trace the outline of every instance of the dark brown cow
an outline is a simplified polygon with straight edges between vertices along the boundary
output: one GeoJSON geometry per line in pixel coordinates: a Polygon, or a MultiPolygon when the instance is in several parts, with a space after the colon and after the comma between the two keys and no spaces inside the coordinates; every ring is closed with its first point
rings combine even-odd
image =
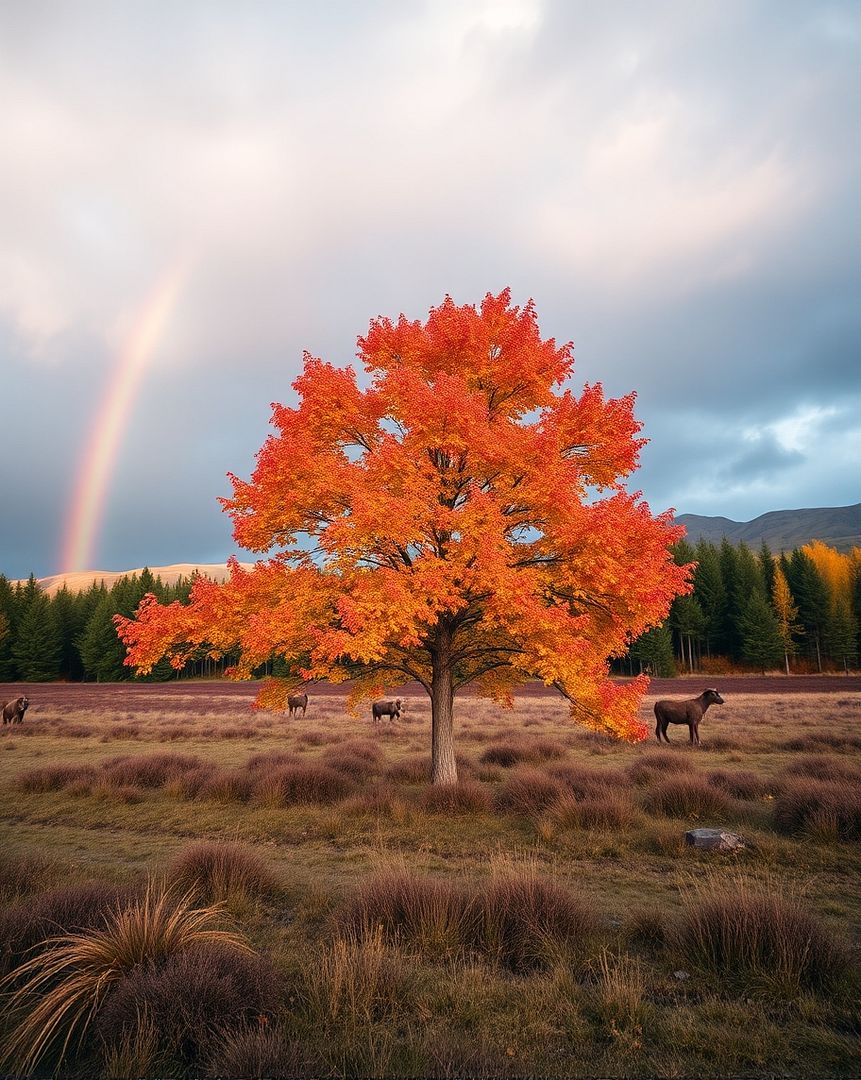
{"type": "Polygon", "coordinates": [[[383,716],[387,716],[392,720],[400,719],[403,704],[401,698],[394,700],[383,700],[377,701],[372,704],[372,719],[374,723],[378,723],[383,716]]]}
{"type": "Polygon", "coordinates": [[[291,716],[297,715],[300,708],[304,718],[308,703],[308,693],[303,694],[289,695],[287,700],[288,706],[288,715],[291,716]]]}
{"type": "Polygon", "coordinates": [[[723,704],[724,701],[716,689],[706,689],[699,697],[687,700],[660,700],[655,703],[654,710],[657,721],[655,732],[658,740],[670,741],[667,735],[667,728],[670,723],[689,725],[690,743],[699,745],[700,741],[698,731],[699,722],[711,704],[723,704]]]}
{"type": "Polygon", "coordinates": [[[2,713],[3,724],[12,723],[20,723],[23,719],[29,704],[28,698],[22,695],[16,699],[8,702],[4,705],[2,713]]]}

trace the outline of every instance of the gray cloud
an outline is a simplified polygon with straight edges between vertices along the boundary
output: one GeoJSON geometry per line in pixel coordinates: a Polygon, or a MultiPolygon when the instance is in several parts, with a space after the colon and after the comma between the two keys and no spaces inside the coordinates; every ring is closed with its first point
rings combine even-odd
{"type": "Polygon", "coordinates": [[[228,468],[246,475],[265,436],[270,401],[287,399],[304,347],[337,363],[353,360],[356,336],[376,313],[421,315],[447,292],[463,303],[510,284],[518,301],[534,296],[545,333],[576,342],[577,380],[602,380],[613,395],[635,388],[650,444],[635,482],[655,506],[741,518],[784,506],[857,502],[859,403],[859,163],[853,106],[861,89],[861,14],[854,3],[571,3],[566,0],[442,0],[420,5],[344,2],[313,7],[297,4],[6,5],[0,16],[0,367],[6,408],[25,418],[11,453],[0,455],[2,495],[20,508],[17,527],[0,526],[1,569],[13,574],[56,571],[60,538],[89,426],[142,303],[168,267],[189,256],[192,268],[131,416],[118,457],[96,560],[105,569],[150,562],[213,558],[232,550],[228,524],[215,506],[228,468]],[[817,408],[816,441],[787,446],[785,425],[817,408]]]}

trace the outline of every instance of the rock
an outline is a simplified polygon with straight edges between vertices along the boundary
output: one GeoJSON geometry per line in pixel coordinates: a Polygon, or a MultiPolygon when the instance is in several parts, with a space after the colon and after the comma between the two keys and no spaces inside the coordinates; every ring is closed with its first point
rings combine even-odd
{"type": "Polygon", "coordinates": [[[686,980],[690,978],[690,974],[686,971],[682,970],[677,970],[672,973],[676,980],[682,981],[686,980]]]}
{"type": "Polygon", "coordinates": [[[748,848],[749,844],[741,836],[725,830],[713,828],[699,828],[686,832],[685,837],[686,844],[699,848],[710,850],[734,851],[748,848]]]}

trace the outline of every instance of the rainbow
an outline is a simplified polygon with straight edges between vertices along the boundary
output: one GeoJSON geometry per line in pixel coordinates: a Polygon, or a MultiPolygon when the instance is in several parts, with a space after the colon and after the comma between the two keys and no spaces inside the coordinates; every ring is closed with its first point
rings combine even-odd
{"type": "Polygon", "coordinates": [[[119,444],[148,363],[158,346],[188,276],[189,262],[184,258],[173,263],[160,277],[140,310],[119,352],[114,372],[98,409],[78,471],[64,531],[60,563],[65,573],[91,569],[95,540],[104,515],[107,494],[119,444]]]}

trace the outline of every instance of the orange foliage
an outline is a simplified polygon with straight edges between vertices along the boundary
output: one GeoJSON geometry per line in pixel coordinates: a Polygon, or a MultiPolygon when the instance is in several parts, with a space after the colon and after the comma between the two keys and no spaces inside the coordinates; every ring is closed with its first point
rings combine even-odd
{"type": "Polygon", "coordinates": [[[424,323],[376,318],[358,346],[370,384],[362,390],[352,368],[339,369],[309,355],[295,384],[298,407],[273,406],[274,434],[267,438],[249,482],[231,476],[235,494],[225,501],[240,546],[276,555],[247,572],[234,563],[224,585],[198,579],[188,607],[145,599],[134,620],[116,620],[131,663],[144,673],[165,654],[179,666],[202,646],[219,655],[238,649],[241,659],[235,675],[245,677],[274,654],[286,658],[295,679],[263,686],[258,703],[279,706],[288,688],[303,680],[354,680],[356,699],[412,677],[431,690],[434,673],[447,664],[454,690],[471,683],[478,692],[505,703],[516,685],[533,678],[558,687],[572,702],[572,715],[591,726],[632,740],[646,736],[636,710],[648,680],[616,685],[608,678],[608,658],[623,653],[631,639],[664,619],[674,596],[689,591],[689,567],[676,567],[667,547],[681,535],[668,513],[654,518],[638,494],[627,494],[622,483],[638,465],[640,424],[633,417],[634,395],[607,401],[600,385],[586,386],[579,397],[561,387],[573,369],[572,347],[541,339],[534,309],[512,307],[508,290],[473,308],[445,300],[424,323]]]}
{"type": "Polygon", "coordinates": [[[842,553],[819,540],[815,540],[800,549],[809,557],[827,586],[832,607],[842,600],[849,602],[851,595],[855,554],[859,549],[854,549],[851,555],[842,553]]]}

